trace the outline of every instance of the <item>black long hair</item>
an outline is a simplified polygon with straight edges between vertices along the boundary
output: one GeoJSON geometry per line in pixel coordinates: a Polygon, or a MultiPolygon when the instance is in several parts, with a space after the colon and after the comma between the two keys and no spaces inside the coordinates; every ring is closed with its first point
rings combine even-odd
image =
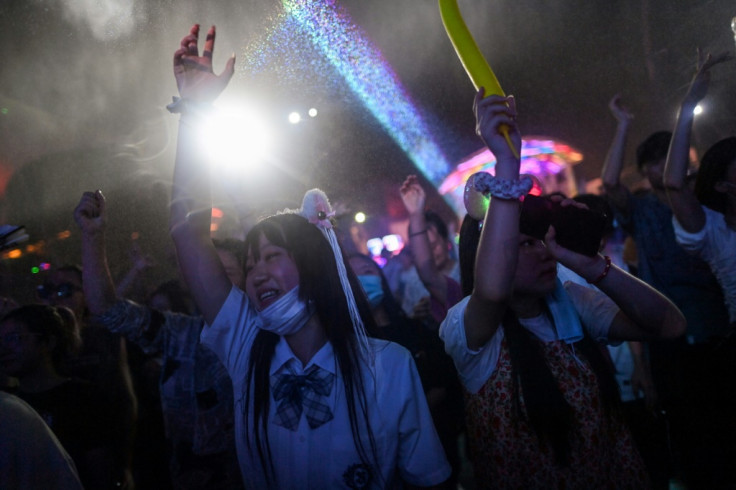
{"type": "MultiPolygon", "coordinates": [[[[540,440],[548,442],[552,448],[556,463],[561,466],[567,466],[569,462],[570,448],[569,434],[575,423],[572,409],[560,391],[559,386],[547,364],[539,343],[533,337],[520,323],[516,314],[511,308],[506,308],[503,319],[504,333],[509,352],[512,371],[513,395],[518,414],[523,417],[520,400],[523,395],[528,422],[540,440]]],[[[587,360],[596,376],[604,410],[609,415],[619,407],[619,397],[618,388],[613,373],[602,352],[592,339],[586,334],[582,340],[574,344],[587,360]]],[[[480,237],[481,222],[467,215],[461,225],[459,251],[462,284],[464,296],[472,293],[474,282],[475,255],[480,237]]]]}
{"type": "Polygon", "coordinates": [[[736,160],[736,137],[730,137],[719,141],[709,148],[702,158],[696,178],[694,192],[698,200],[704,205],[714,210],[723,214],[726,212],[728,205],[728,197],[722,192],[716,191],[714,187],[720,181],[725,180],[729,166],[736,160]]]}
{"type": "MultiPolygon", "coordinates": [[[[301,300],[313,302],[318,318],[334,351],[344,386],[352,435],[362,463],[375,469],[378,457],[374,436],[369,423],[368,408],[363,377],[362,356],[340,280],[334,253],[329,243],[319,230],[304,218],[295,214],[279,214],[264,219],[251,229],[246,238],[246,249],[255,261],[259,259],[259,239],[262,234],[273,244],[286,249],[294,261],[299,273],[299,295],[301,300]],[[360,434],[369,436],[367,448],[360,434]]],[[[257,334],[251,349],[246,390],[245,412],[247,431],[252,422],[258,454],[268,478],[274,473],[267,430],[270,396],[269,370],[279,335],[261,329],[257,334]],[[253,421],[248,421],[248,408],[253,405],[253,421]]],[[[366,331],[374,330],[375,326],[369,305],[358,280],[343,255],[342,259],[366,331]]]]}

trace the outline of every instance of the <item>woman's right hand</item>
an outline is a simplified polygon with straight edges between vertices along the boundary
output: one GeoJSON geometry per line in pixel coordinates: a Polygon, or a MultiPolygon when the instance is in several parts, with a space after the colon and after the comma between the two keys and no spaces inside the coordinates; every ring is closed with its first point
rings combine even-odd
{"type": "Polygon", "coordinates": [[[402,184],[400,188],[400,194],[405,207],[410,215],[424,212],[424,210],[426,199],[426,195],[416,175],[409,175],[402,184]]]}
{"type": "Polygon", "coordinates": [[[75,221],[82,232],[92,234],[104,230],[106,222],[106,217],[105,208],[106,204],[104,196],[99,189],[94,192],[84,192],[73,214],[75,221]]]}
{"type": "Polygon", "coordinates": [[[629,112],[627,108],[622,105],[620,94],[615,94],[609,103],[609,109],[612,114],[618,122],[620,124],[627,124],[634,118],[633,114],[629,112]]]}
{"type": "Polygon", "coordinates": [[[727,52],[722,52],[714,57],[711,53],[705,53],[698,47],[697,52],[698,59],[696,67],[696,72],[691,82],[687,93],[683,102],[683,106],[695,106],[706,96],[710,82],[711,76],[710,70],[713,66],[733,60],[733,56],[727,52]]]}
{"type": "Polygon", "coordinates": [[[234,73],[235,57],[234,53],[228,60],[224,71],[219,75],[215,75],[212,68],[212,60],[215,43],[216,31],[213,25],[208,32],[201,57],[198,50],[199,24],[194,24],[191,29],[190,33],[181,40],[180,47],[174,54],[173,65],[178,88],[181,97],[193,101],[205,103],[211,103],[224,91],[234,73]]]}

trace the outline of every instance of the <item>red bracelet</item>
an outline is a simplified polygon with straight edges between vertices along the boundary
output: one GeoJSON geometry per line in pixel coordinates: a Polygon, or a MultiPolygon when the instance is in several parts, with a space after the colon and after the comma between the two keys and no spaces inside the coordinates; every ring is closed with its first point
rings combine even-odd
{"type": "Polygon", "coordinates": [[[589,279],[587,282],[594,285],[597,284],[603,280],[608,274],[610,270],[612,263],[611,258],[608,256],[604,256],[605,262],[606,262],[605,267],[601,274],[591,281],[589,279]]]}

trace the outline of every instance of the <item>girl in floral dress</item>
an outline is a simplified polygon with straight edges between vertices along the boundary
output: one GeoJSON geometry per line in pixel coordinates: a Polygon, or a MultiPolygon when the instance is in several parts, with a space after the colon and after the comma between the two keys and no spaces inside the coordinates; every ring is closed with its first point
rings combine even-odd
{"type": "MultiPolygon", "coordinates": [[[[611,264],[609,257],[582,255],[558,245],[554,228],[550,226],[543,241],[519,232],[520,199],[527,193],[531,185],[519,176],[520,135],[516,123],[516,110],[513,97],[484,96],[481,88],[474,103],[478,134],[497,157],[495,176],[473,176],[466,192],[466,204],[472,214],[478,191],[492,196],[482,221],[467,216],[461,231],[461,264],[467,297],[450,310],[439,331],[449,354],[453,357],[465,390],[467,431],[478,487],[486,488],[647,488],[649,484],[643,464],[617,411],[617,387],[598,342],[674,338],[685,332],[685,320],[677,308],[657,291],[611,264]],[[557,277],[557,261],[597,286],[601,292],[570,283],[563,285],[557,277]],[[511,144],[500,133],[508,130],[511,144]]],[[[581,206],[568,199],[561,201],[562,206],[581,206]]]]}

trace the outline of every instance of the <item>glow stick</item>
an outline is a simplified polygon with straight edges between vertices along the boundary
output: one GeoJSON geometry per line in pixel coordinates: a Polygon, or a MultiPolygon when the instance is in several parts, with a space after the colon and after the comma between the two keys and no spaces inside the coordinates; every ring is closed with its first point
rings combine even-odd
{"type": "MultiPolygon", "coordinates": [[[[440,14],[447,34],[460,60],[476,89],[484,87],[486,97],[490,95],[506,96],[494,73],[488,64],[467,27],[459,10],[456,0],[439,0],[440,14]]],[[[501,125],[499,129],[505,138],[509,147],[518,159],[519,155],[510,139],[507,125],[501,125]]]]}

